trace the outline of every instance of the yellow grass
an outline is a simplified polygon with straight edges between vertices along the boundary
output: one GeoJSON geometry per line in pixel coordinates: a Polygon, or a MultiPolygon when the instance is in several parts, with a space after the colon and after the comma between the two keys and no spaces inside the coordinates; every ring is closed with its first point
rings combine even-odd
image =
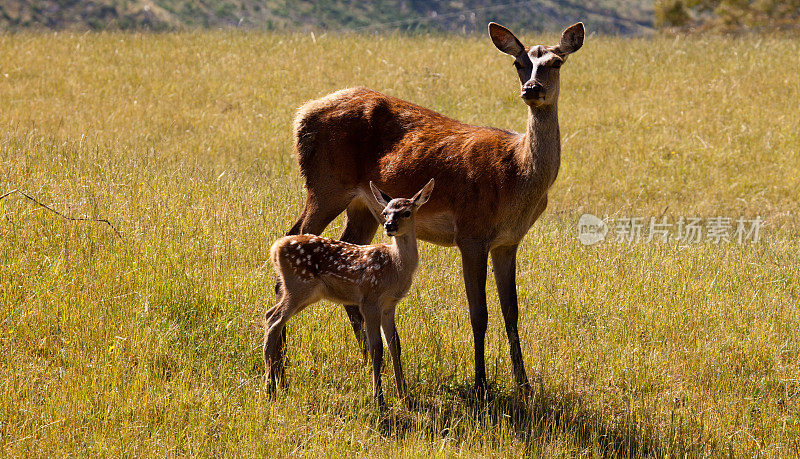
{"type": "MultiPolygon", "coordinates": [[[[289,389],[271,400],[262,392],[262,314],[275,301],[267,248],[294,222],[303,202],[302,182],[291,154],[291,117],[301,102],[346,86],[366,85],[469,122],[522,130],[526,115],[511,62],[484,38],[302,36],[209,32],[154,35],[96,34],[0,35],[0,194],[17,187],[69,215],[109,218],[123,235],[120,240],[103,224],[68,222],[16,194],[0,201],[0,444],[5,455],[256,455],[481,456],[721,455],[781,457],[800,453],[799,231],[797,197],[800,184],[800,40],[774,37],[657,39],[593,38],[563,66],[560,111],[563,147],[562,167],[546,212],[522,244],[518,274],[522,347],[535,393],[525,401],[513,389],[507,345],[494,288],[490,282],[487,366],[492,396],[486,404],[472,399],[472,340],[457,250],[422,244],[421,267],[409,297],[399,304],[398,321],[410,394],[406,405],[397,399],[390,372],[384,377],[391,411],[382,418],[371,402],[369,378],[342,308],[325,303],[309,308],[289,325],[289,389]],[[577,218],[585,212],[608,217],[760,217],[767,221],[758,244],[603,243],[584,247],[577,239],[577,218]]],[[[341,218],[326,233],[335,236],[342,228],[341,218]]],[[[533,44],[552,37],[525,37],[533,44]]]]}

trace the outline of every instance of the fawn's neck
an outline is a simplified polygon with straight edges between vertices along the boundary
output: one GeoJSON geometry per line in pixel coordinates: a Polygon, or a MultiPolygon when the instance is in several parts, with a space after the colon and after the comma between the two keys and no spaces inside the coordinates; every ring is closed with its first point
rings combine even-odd
{"type": "Polygon", "coordinates": [[[390,250],[399,275],[401,284],[407,284],[405,288],[410,284],[418,264],[419,257],[416,233],[412,222],[410,231],[402,235],[392,237],[392,243],[390,246],[390,250]]]}
{"type": "Polygon", "coordinates": [[[558,116],[557,103],[542,107],[529,107],[529,111],[527,123],[527,130],[524,138],[522,152],[523,156],[522,161],[526,169],[536,183],[545,184],[547,188],[555,181],[560,165],[560,134],[558,116]]]}

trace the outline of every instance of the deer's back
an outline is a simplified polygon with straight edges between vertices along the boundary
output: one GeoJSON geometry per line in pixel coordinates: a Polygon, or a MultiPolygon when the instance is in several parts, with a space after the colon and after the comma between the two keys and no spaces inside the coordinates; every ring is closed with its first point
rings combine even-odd
{"type": "Polygon", "coordinates": [[[452,244],[456,226],[461,226],[463,231],[479,223],[484,233],[514,212],[514,196],[525,173],[519,157],[524,135],[500,129],[468,125],[417,105],[364,88],[349,88],[307,103],[299,109],[295,122],[296,147],[301,170],[310,191],[320,187],[320,195],[342,192],[368,197],[368,182],[373,181],[392,196],[411,195],[431,178],[436,178],[438,186],[430,201],[421,209],[418,224],[420,238],[446,245],[452,244]]]}
{"type": "Polygon", "coordinates": [[[381,285],[388,283],[396,283],[397,275],[392,266],[391,257],[383,245],[356,245],[315,235],[295,235],[281,238],[274,243],[271,250],[274,266],[285,282],[289,283],[289,290],[298,289],[313,291],[313,301],[325,299],[344,304],[359,304],[366,297],[378,290],[381,285]]]}

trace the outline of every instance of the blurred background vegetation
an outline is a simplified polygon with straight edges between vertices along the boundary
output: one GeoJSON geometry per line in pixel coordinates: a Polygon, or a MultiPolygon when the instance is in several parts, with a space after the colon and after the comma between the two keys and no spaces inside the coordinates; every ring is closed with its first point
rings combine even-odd
{"type": "Polygon", "coordinates": [[[738,31],[750,29],[792,29],[797,30],[800,25],[800,0],[659,0],[655,2],[654,15],[654,26],[661,28],[668,28],[680,30],[699,30],[738,31]]]}
{"type": "Polygon", "coordinates": [[[408,32],[482,33],[487,21],[497,21],[515,28],[531,31],[559,31],[564,25],[581,19],[599,34],[643,35],[658,30],[671,32],[704,31],[738,32],[753,29],[797,29],[800,25],[800,0],[626,0],[534,0],[524,1],[502,0],[366,0],[13,0],[0,0],[0,30],[41,29],[70,30],[176,30],[200,28],[238,28],[286,31],[342,31],[397,30],[408,32]]]}
{"type": "Polygon", "coordinates": [[[659,30],[671,32],[702,31],[736,32],[749,30],[796,29],[800,26],[800,0],[575,0],[532,0],[524,1],[502,0],[370,0],[364,1],[343,0],[0,0],[0,31],[27,29],[81,30],[179,30],[201,28],[238,28],[286,31],[342,31],[397,30],[408,32],[482,33],[487,21],[497,21],[515,28],[531,31],[559,31],[564,25],[581,19],[594,31],[607,34],[640,35],[659,30]]]}
{"type": "Polygon", "coordinates": [[[492,20],[517,28],[533,31],[562,29],[565,24],[581,20],[586,21],[594,32],[617,34],[643,34],[653,29],[653,2],[645,0],[534,0],[530,1],[498,0],[365,0],[67,0],[0,0],[0,30],[34,29],[79,30],[173,30],[177,29],[235,27],[284,31],[352,31],[362,31],[366,29],[460,33],[484,32],[486,23],[492,20]]]}

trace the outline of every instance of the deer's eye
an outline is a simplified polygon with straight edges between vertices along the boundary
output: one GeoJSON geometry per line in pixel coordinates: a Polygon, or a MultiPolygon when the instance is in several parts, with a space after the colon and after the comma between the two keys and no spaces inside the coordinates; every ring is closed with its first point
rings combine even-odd
{"type": "Polygon", "coordinates": [[[551,67],[555,68],[559,68],[562,66],[563,62],[564,61],[559,60],[555,60],[551,65],[551,67]]]}
{"type": "Polygon", "coordinates": [[[406,218],[410,217],[411,213],[410,211],[404,211],[406,212],[402,215],[406,218]]]}
{"type": "Polygon", "coordinates": [[[514,61],[514,65],[517,70],[520,70],[524,67],[518,61],[514,61]]]}

